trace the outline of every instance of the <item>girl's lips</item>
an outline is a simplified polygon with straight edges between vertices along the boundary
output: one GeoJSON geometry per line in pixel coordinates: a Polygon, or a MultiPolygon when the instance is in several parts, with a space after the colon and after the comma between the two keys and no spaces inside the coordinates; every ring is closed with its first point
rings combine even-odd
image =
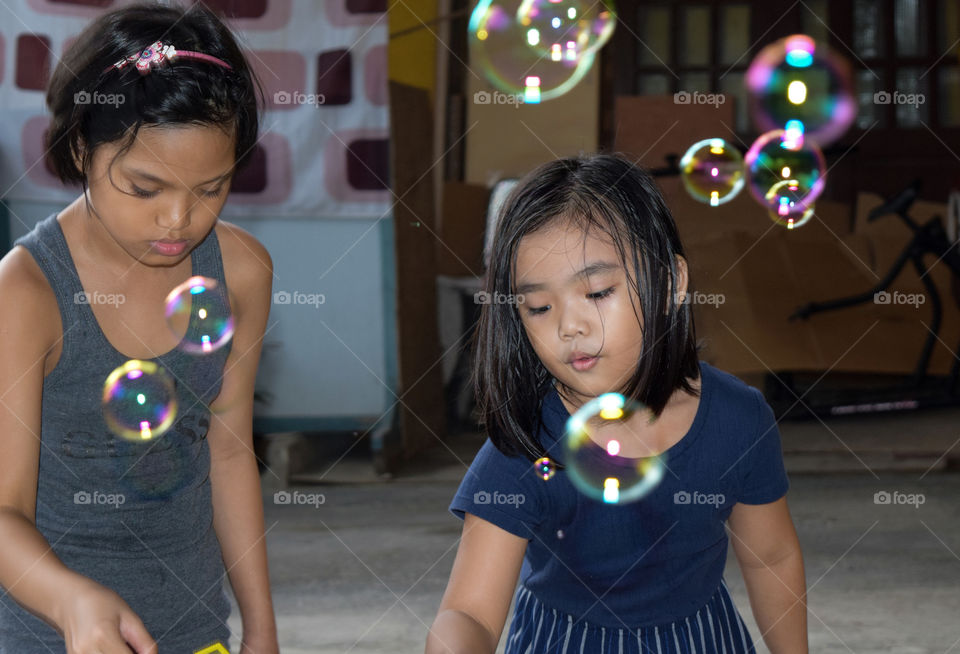
{"type": "Polygon", "coordinates": [[[175,256],[181,254],[185,249],[188,243],[189,242],[185,241],[152,241],[151,246],[157,253],[168,256],[175,256]]]}
{"type": "Polygon", "coordinates": [[[584,357],[572,361],[571,364],[577,371],[586,371],[592,368],[596,363],[599,357],[584,357]]]}

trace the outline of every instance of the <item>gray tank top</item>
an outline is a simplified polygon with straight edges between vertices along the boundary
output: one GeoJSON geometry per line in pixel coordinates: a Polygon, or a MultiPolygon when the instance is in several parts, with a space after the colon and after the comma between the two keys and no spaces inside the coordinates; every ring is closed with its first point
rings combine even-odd
{"type": "MultiPolygon", "coordinates": [[[[163,654],[191,654],[218,641],[228,647],[230,606],[224,591],[225,570],[213,526],[210,478],[210,451],[206,436],[210,423],[209,403],[217,397],[230,344],[200,357],[177,348],[152,360],[170,372],[176,382],[179,409],[171,429],[150,441],[132,442],[111,434],[101,413],[101,393],[108,374],[128,360],[107,341],[89,304],[76,301],[83,289],[55,213],[15,242],[31,252],[57,297],[63,328],[62,352],[55,368],[44,380],[36,519],[37,528],[66,566],[116,591],[141,618],[163,654]]],[[[0,588],[0,654],[64,654],[64,640],[44,622],[28,613],[0,588]]],[[[191,252],[192,274],[213,278],[226,289],[218,238],[214,230],[191,252]]]]}

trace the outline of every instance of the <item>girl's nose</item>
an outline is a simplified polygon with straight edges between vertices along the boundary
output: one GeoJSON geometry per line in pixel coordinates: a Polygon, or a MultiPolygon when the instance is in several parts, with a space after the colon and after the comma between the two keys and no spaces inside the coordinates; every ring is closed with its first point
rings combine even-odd
{"type": "Polygon", "coordinates": [[[577,307],[567,304],[564,308],[561,314],[558,326],[558,334],[561,339],[567,339],[579,336],[587,335],[589,332],[589,317],[585,307],[577,307]]]}
{"type": "Polygon", "coordinates": [[[186,202],[172,205],[164,212],[158,214],[157,219],[158,226],[168,231],[175,231],[182,230],[190,225],[190,221],[191,205],[186,202]]]}

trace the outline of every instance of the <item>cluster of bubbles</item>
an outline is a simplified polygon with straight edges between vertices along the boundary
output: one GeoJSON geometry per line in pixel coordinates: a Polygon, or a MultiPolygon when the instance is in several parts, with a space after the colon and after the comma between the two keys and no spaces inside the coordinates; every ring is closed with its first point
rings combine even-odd
{"type": "MultiPolygon", "coordinates": [[[[111,372],[104,383],[102,398],[102,413],[108,427],[116,435],[129,441],[148,441],[160,436],[168,430],[176,418],[178,403],[175,381],[168,371],[154,360],[129,360],[111,372]]],[[[195,275],[172,290],[166,298],[165,314],[168,326],[179,341],[178,349],[193,355],[206,355],[226,345],[232,339],[234,324],[226,294],[216,280],[195,275]]]]}
{"type": "MultiPolygon", "coordinates": [[[[587,402],[567,420],[563,440],[564,465],[568,478],[579,491],[591,498],[610,504],[622,504],[636,501],[648,495],[660,483],[666,468],[664,455],[631,456],[624,452],[623,437],[629,433],[628,419],[646,409],[643,405],[618,393],[606,393],[587,402]]],[[[546,482],[555,475],[556,465],[551,459],[544,457],[534,462],[536,473],[546,482]]]]}
{"type": "Polygon", "coordinates": [[[534,104],[561,96],[575,86],[592,67],[596,53],[610,38],[616,24],[616,14],[612,0],[480,0],[470,17],[469,32],[471,63],[479,66],[491,84],[504,93],[522,95],[524,103],[534,104]]]}
{"type": "Polygon", "coordinates": [[[835,141],[850,127],[857,113],[849,66],[844,58],[805,35],[794,35],[779,40],[763,48],[750,64],[745,77],[751,118],[762,133],[744,155],[721,138],[706,139],[693,144],[680,160],[680,172],[687,192],[696,200],[715,206],[728,202],[747,186],[753,199],[763,207],[773,221],[791,230],[810,220],[814,213],[814,202],[824,189],[827,168],[821,148],[835,141]]]}

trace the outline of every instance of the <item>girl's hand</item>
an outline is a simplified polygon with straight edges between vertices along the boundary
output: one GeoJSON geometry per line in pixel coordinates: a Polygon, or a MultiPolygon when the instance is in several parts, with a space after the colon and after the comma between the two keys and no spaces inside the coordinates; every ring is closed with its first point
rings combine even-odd
{"type": "Polygon", "coordinates": [[[157,646],[140,619],[117,593],[90,580],[85,580],[78,592],[65,592],[63,602],[59,608],[56,622],[64,636],[67,647],[67,654],[128,654],[132,651],[138,654],[157,654],[157,646]]]}

